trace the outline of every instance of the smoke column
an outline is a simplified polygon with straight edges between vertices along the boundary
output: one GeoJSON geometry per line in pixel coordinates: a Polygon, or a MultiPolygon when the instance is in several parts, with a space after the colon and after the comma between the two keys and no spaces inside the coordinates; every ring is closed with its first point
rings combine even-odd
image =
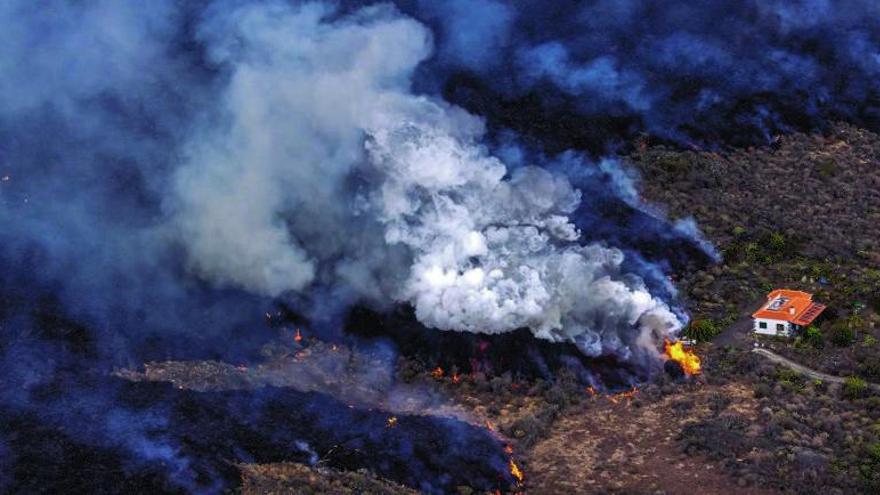
{"type": "Polygon", "coordinates": [[[220,286],[230,286],[272,297],[309,290],[313,284],[340,285],[360,300],[412,304],[420,322],[437,329],[493,333],[528,327],[541,339],[576,342],[586,354],[616,353],[626,359],[638,344],[644,352],[681,325],[666,303],[653,297],[639,277],[622,271],[623,253],[598,244],[578,245],[580,234],[569,217],[580,204],[580,194],[564,177],[531,165],[510,169],[483,146],[484,121],[444,101],[409,92],[414,69],[432,53],[431,32],[386,4],[367,8],[328,23],[334,11],[321,3],[294,7],[272,4],[237,8],[216,7],[198,34],[208,47],[209,58],[229,77],[217,114],[184,145],[188,159],[175,174],[171,225],[186,248],[191,273],[220,286]]]}

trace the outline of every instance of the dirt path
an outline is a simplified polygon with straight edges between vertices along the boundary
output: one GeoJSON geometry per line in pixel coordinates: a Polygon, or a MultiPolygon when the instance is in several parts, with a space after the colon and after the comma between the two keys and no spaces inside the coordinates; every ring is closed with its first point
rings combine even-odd
{"type": "MultiPolygon", "coordinates": [[[[810,378],[817,379],[827,382],[841,384],[845,383],[846,378],[827,374],[807,367],[790,360],[771,351],[764,348],[756,348],[752,351],[769,359],[774,362],[782,365],[810,378]]],[[[868,383],[868,387],[876,392],[880,392],[880,385],[872,383],[868,383]]]]}

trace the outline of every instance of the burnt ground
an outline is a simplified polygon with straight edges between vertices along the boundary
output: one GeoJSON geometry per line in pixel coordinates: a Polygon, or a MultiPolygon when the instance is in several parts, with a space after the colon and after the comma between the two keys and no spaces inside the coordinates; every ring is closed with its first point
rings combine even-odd
{"type": "MultiPolygon", "coordinates": [[[[825,135],[795,134],[781,137],[773,146],[717,152],[682,151],[660,146],[639,146],[625,161],[642,172],[642,193],[651,204],[664,205],[670,218],[692,216],[723,255],[721,262],[675,275],[692,315],[719,335],[697,346],[704,363],[704,374],[678,381],[664,374],[634,390],[614,394],[591,391],[562,365],[544,380],[532,373],[448,363],[417,353],[389,361],[388,355],[305,338],[298,343],[288,328],[280,332],[278,341],[265,347],[262,361],[245,365],[212,361],[152,362],[138,369],[116,370],[114,379],[147,386],[152,382],[167,382],[161,394],[182,393],[188,406],[202,412],[202,404],[269,388],[301,398],[327,394],[370,421],[391,421],[385,435],[397,439],[403,428],[433,429],[453,421],[510,449],[505,455],[525,472],[522,483],[510,484],[511,474],[491,490],[455,466],[456,476],[441,487],[447,493],[609,493],[828,494],[877,493],[880,488],[880,400],[854,380],[843,386],[808,380],[753,353],[748,317],[770,289],[782,286],[810,291],[830,307],[817,339],[766,340],[761,343],[794,360],[831,374],[880,382],[880,194],[880,136],[842,123],[825,135]]],[[[405,459],[373,459],[354,449],[340,457],[337,446],[312,432],[309,447],[287,456],[278,445],[271,455],[256,455],[247,460],[230,452],[222,471],[242,493],[330,493],[413,494],[419,485],[409,473],[393,468],[405,459]]],[[[115,468],[119,480],[134,487],[154,485],[115,468]]],[[[111,463],[112,452],[106,458],[84,458],[84,470],[93,462],[111,463]]],[[[311,428],[292,428],[297,437],[309,437],[311,428]]],[[[255,429],[253,435],[265,435],[270,425],[255,429]]],[[[502,345],[526,345],[528,341],[512,340],[502,345]]],[[[34,431],[35,438],[49,438],[48,432],[34,431]]],[[[275,419],[285,424],[283,407],[275,419]]],[[[192,448],[217,448],[195,442],[192,448]]],[[[445,469],[434,463],[434,474],[445,469]]]]}

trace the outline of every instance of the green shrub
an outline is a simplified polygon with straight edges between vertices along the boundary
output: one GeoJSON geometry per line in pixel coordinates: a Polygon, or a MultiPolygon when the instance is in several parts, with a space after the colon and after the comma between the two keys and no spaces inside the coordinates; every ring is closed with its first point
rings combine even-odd
{"type": "Polygon", "coordinates": [[[871,460],[876,463],[880,463],[880,442],[872,443],[868,448],[868,455],[871,460]]]}
{"type": "Polygon", "coordinates": [[[830,327],[829,338],[831,342],[838,346],[843,347],[851,345],[855,339],[855,332],[846,321],[841,320],[836,322],[830,327]]]}
{"type": "Polygon", "coordinates": [[[864,327],[864,320],[859,315],[853,314],[848,318],[846,322],[849,327],[853,329],[859,329],[864,327]]]}
{"type": "Polygon", "coordinates": [[[862,344],[865,347],[870,347],[875,345],[878,341],[875,337],[869,334],[864,337],[862,344]]]}
{"type": "Polygon", "coordinates": [[[787,242],[783,234],[778,232],[774,232],[770,234],[768,241],[768,247],[772,250],[778,252],[783,251],[786,247],[787,242]]]}
{"type": "Polygon", "coordinates": [[[846,378],[843,389],[844,395],[849,398],[857,398],[865,396],[867,391],[867,382],[860,378],[853,376],[846,378]]]}
{"type": "Polygon", "coordinates": [[[711,319],[698,319],[692,321],[685,330],[684,335],[691,339],[702,342],[710,340],[719,334],[721,330],[711,319]]]}
{"type": "Polygon", "coordinates": [[[823,337],[822,333],[820,329],[814,326],[810,326],[805,329],[803,334],[803,338],[804,342],[815,348],[820,348],[823,344],[823,337]]]}
{"type": "Polygon", "coordinates": [[[777,371],[777,378],[780,384],[784,389],[795,392],[799,392],[803,390],[805,386],[805,382],[799,373],[788,368],[782,368],[777,371]]]}
{"type": "Polygon", "coordinates": [[[866,487],[875,493],[880,486],[880,442],[876,442],[867,446],[863,460],[860,464],[859,469],[860,474],[866,483],[866,487]]]}
{"type": "Polygon", "coordinates": [[[760,248],[758,244],[754,242],[750,242],[745,245],[744,252],[745,259],[748,261],[754,261],[757,259],[760,248]]]}

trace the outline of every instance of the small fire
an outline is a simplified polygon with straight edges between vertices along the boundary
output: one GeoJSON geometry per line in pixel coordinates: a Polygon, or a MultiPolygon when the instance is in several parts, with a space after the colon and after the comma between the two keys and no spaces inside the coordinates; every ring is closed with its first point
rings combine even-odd
{"type": "Polygon", "coordinates": [[[452,382],[455,383],[459,383],[461,379],[460,375],[458,373],[454,373],[451,378],[452,382]]]}
{"type": "Polygon", "coordinates": [[[495,426],[491,421],[487,420],[485,422],[487,429],[494,432],[496,430],[495,426]]]}
{"type": "Polygon", "coordinates": [[[701,360],[694,352],[684,348],[683,342],[679,341],[673,342],[666,340],[665,345],[665,352],[668,358],[679,363],[684,371],[688,375],[695,375],[701,373],[701,360]]]}
{"type": "Polygon", "coordinates": [[[523,481],[524,477],[523,473],[512,458],[509,461],[509,465],[510,473],[516,478],[518,483],[520,483],[523,481]]]}
{"type": "Polygon", "coordinates": [[[294,341],[298,343],[302,341],[303,337],[302,338],[301,332],[299,328],[297,328],[295,333],[294,340],[294,341]]]}
{"type": "Polygon", "coordinates": [[[435,378],[441,378],[444,374],[444,370],[440,367],[438,367],[433,370],[432,369],[431,375],[435,378]]]}
{"type": "Polygon", "coordinates": [[[611,395],[607,395],[606,397],[611,403],[618,404],[622,399],[626,399],[628,404],[631,399],[633,399],[638,392],[637,388],[633,387],[631,390],[611,395]]]}
{"type": "Polygon", "coordinates": [[[398,422],[398,420],[396,416],[392,416],[387,419],[386,423],[386,427],[388,428],[392,428],[396,426],[398,422]]]}
{"type": "Polygon", "coordinates": [[[507,454],[511,454],[513,453],[513,449],[511,445],[506,445],[505,447],[505,451],[507,454]]]}

